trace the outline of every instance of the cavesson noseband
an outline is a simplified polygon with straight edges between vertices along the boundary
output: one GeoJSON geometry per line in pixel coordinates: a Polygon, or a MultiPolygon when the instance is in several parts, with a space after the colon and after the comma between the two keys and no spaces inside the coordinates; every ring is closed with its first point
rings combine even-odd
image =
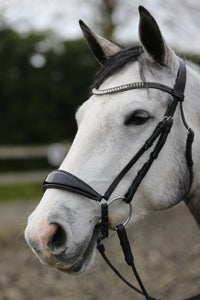
{"type": "MultiPolygon", "coordinates": [[[[171,95],[173,99],[161,121],[157,125],[151,135],[133,157],[119,173],[102,196],[84,181],[72,174],[63,170],[57,170],[50,173],[46,178],[43,185],[44,191],[49,188],[61,189],[81,195],[98,202],[101,208],[101,218],[99,223],[101,235],[100,234],[98,249],[105,260],[118,276],[132,288],[149,300],[154,298],[148,295],[138,274],[134,264],[134,260],[126,233],[125,226],[128,222],[131,216],[132,211],[131,202],[138,187],[150,168],[154,161],[158,156],[166,141],[171,128],[173,124],[173,117],[179,103],[183,123],[188,132],[185,155],[190,177],[188,185],[188,190],[189,192],[193,179],[192,143],[194,138],[194,132],[187,124],[184,115],[182,104],[184,100],[184,93],[186,81],[186,68],[183,60],[179,58],[179,67],[174,87],[172,88],[156,82],[143,82],[131,83],[103,90],[93,89],[93,94],[98,96],[123,92],[134,89],[158,89],[171,95]],[[109,261],[105,255],[105,247],[99,242],[108,236],[109,232],[109,227],[117,231],[125,258],[126,262],[131,266],[138,282],[140,286],[141,290],[138,289],[125,280],[109,261]],[[144,153],[156,143],[146,162],[142,166],[124,195],[113,199],[111,197],[116,188],[127,173],[144,153]],[[130,213],[126,222],[113,227],[109,218],[108,208],[111,203],[118,200],[122,200],[130,206],[130,213]]],[[[141,49],[138,50],[138,55],[141,55],[141,49]]],[[[199,299],[197,298],[187,298],[190,299],[199,299]]]]}

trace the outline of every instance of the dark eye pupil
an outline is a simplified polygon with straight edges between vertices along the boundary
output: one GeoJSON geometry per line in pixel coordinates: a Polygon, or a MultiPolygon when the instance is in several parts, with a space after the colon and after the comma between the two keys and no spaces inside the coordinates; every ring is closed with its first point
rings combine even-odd
{"type": "Polygon", "coordinates": [[[132,122],[140,124],[143,124],[146,120],[146,118],[141,116],[135,116],[132,118],[132,122]]]}
{"type": "Polygon", "coordinates": [[[129,116],[125,122],[125,125],[141,125],[145,123],[150,117],[147,112],[139,111],[138,112],[134,112],[131,116],[129,116]]]}

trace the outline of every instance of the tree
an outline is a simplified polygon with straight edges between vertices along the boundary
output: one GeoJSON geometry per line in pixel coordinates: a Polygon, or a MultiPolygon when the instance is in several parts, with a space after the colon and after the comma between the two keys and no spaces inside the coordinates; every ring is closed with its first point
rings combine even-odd
{"type": "Polygon", "coordinates": [[[117,2],[117,0],[102,0],[102,2],[100,6],[100,11],[101,17],[100,24],[102,32],[103,35],[107,37],[112,38],[115,28],[115,24],[113,18],[113,14],[115,10],[117,2]]]}
{"type": "Polygon", "coordinates": [[[114,31],[115,31],[116,25],[113,18],[114,13],[118,3],[118,0],[98,0],[100,1],[89,0],[90,4],[93,8],[95,12],[95,18],[94,22],[95,22],[98,28],[98,32],[99,30],[103,36],[107,37],[111,39],[112,39],[114,31]]]}
{"type": "Polygon", "coordinates": [[[40,52],[42,43],[48,39],[48,33],[31,33],[26,36],[22,36],[7,27],[0,30],[0,59],[1,63],[0,74],[0,117],[1,139],[0,144],[10,144],[47,143],[60,141],[73,138],[76,131],[76,124],[74,118],[75,111],[88,96],[88,88],[92,83],[92,77],[95,72],[97,65],[90,53],[84,40],[67,41],[62,43],[62,51],[57,52],[54,45],[44,52],[40,52]]]}

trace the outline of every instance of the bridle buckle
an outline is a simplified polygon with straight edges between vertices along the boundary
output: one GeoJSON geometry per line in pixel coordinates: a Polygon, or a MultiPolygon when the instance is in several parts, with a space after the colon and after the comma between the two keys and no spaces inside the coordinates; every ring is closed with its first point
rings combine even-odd
{"type": "MultiPolygon", "coordinates": [[[[102,215],[97,224],[101,226],[101,230],[103,225],[103,228],[106,223],[107,223],[109,229],[113,231],[117,231],[117,225],[121,224],[122,223],[124,227],[128,224],[131,218],[132,214],[132,204],[130,203],[126,203],[125,201],[125,197],[123,196],[119,196],[117,197],[116,197],[107,201],[104,199],[103,198],[101,202],[97,202],[99,206],[101,209],[101,214],[102,214],[103,214],[105,219],[103,221],[103,217],[102,215]],[[119,222],[118,224],[114,225],[115,222],[114,222],[112,217],[111,217],[110,213],[107,213],[107,216],[105,216],[105,212],[106,208],[105,208],[107,205],[107,212],[109,207],[115,202],[120,200],[129,205],[129,211],[128,216],[125,220],[124,222],[119,222]]],[[[121,219],[120,221],[122,221],[121,219]]],[[[104,229],[103,230],[104,232],[104,229]]]]}

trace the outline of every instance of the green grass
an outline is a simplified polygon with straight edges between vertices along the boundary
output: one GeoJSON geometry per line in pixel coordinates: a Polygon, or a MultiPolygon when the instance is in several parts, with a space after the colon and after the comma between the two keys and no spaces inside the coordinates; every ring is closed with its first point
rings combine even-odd
{"type": "Polygon", "coordinates": [[[4,185],[0,185],[0,202],[14,200],[26,200],[36,198],[41,198],[42,194],[43,194],[42,189],[42,185],[39,183],[19,183],[21,184],[4,185]]]}

